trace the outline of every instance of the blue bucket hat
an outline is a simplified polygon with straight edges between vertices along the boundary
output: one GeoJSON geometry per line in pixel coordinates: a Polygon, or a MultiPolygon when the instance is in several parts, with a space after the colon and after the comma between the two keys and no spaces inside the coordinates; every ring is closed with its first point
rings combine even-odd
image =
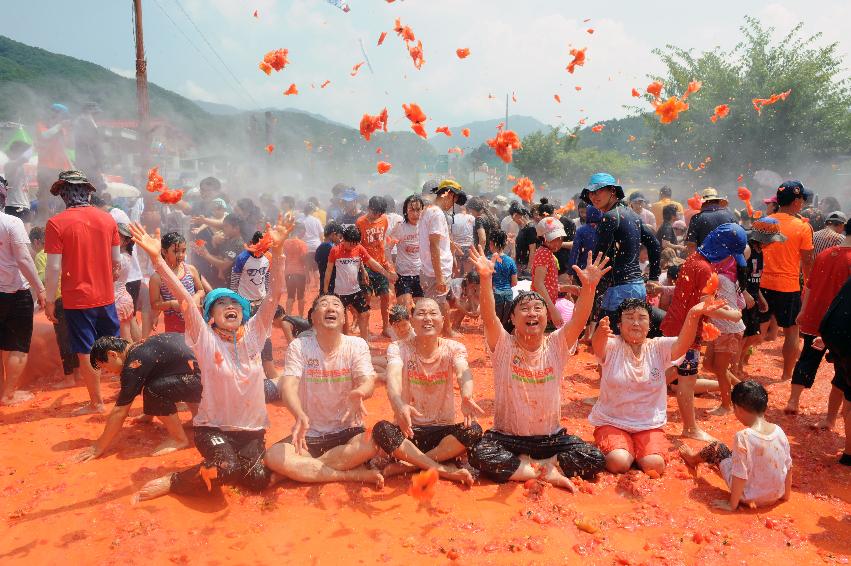
{"type": "Polygon", "coordinates": [[[215,302],[222,298],[230,298],[235,300],[241,305],[243,317],[242,323],[247,322],[250,316],[250,305],[247,299],[232,290],[225,288],[216,288],[206,295],[203,307],[203,317],[205,322],[209,322],[210,316],[210,311],[215,302]]]}
{"type": "Polygon", "coordinates": [[[747,263],[743,254],[747,244],[747,233],[740,225],[732,223],[726,223],[718,226],[706,237],[697,251],[711,263],[717,263],[732,255],[739,267],[746,267],[747,263]]]}
{"type": "Polygon", "coordinates": [[[615,177],[610,174],[602,172],[599,172],[594,174],[590,177],[586,186],[582,191],[580,198],[585,202],[590,204],[589,194],[606,187],[611,187],[615,188],[617,197],[620,200],[624,198],[625,194],[622,187],[618,185],[615,177]]]}
{"type": "Polygon", "coordinates": [[[339,198],[343,201],[348,202],[356,201],[358,197],[357,191],[354,187],[350,187],[345,189],[339,198]]]}

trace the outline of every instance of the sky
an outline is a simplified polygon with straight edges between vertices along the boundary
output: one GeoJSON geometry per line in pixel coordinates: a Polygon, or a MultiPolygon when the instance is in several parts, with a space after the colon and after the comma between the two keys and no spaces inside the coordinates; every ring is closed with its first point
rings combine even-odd
{"type": "MultiPolygon", "coordinates": [[[[190,98],[231,105],[241,109],[294,108],[316,113],[355,127],[364,113],[377,114],[384,106],[390,110],[390,129],[408,128],[400,105],[416,101],[434,124],[455,125],[504,115],[506,94],[515,93],[509,113],[532,116],[548,124],[574,124],[582,116],[594,121],[628,115],[632,87],[644,88],[663,67],[652,50],[670,44],[700,52],[719,46],[728,50],[742,38],[739,29],[746,15],[757,17],[781,36],[801,21],[806,34],[823,33],[822,42],[837,42],[844,58],[851,54],[851,2],[840,0],[795,0],[780,2],[745,0],[716,0],[712,2],[651,3],[628,1],[512,0],[350,0],[348,14],[323,0],[142,0],[149,81],[190,98]],[[423,42],[425,65],[417,71],[402,41],[392,30],[397,17],[423,42]],[[268,77],[257,68],[265,52],[280,48],[288,48],[290,65],[268,77]],[[570,47],[587,48],[587,62],[572,75],[566,72],[570,47]],[[351,76],[352,66],[362,61],[361,39],[373,70],[364,65],[356,76],[351,76]],[[470,48],[471,56],[461,61],[455,54],[457,48],[470,48]],[[281,94],[294,82],[301,94],[292,97],[281,94]],[[375,45],[382,30],[389,33],[382,46],[375,45]]],[[[4,0],[0,33],[18,41],[98,64],[132,78],[135,64],[131,0],[4,0]]]]}

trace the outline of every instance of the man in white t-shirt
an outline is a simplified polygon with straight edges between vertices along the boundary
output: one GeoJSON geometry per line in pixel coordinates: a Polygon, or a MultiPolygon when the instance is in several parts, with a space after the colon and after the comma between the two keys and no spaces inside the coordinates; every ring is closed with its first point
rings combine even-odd
{"type": "Polygon", "coordinates": [[[450,228],[451,236],[450,235],[456,262],[456,274],[469,271],[469,250],[473,245],[476,219],[473,215],[468,213],[466,207],[462,206],[455,206],[456,210],[452,217],[452,223],[450,228]]]}
{"type": "Polygon", "coordinates": [[[420,469],[436,468],[441,477],[471,485],[474,479],[466,469],[440,463],[460,456],[480,442],[482,428],[474,419],[484,413],[473,399],[473,380],[467,361],[466,348],[459,342],[439,337],[443,326],[443,318],[438,303],[432,299],[422,298],[413,307],[411,324],[416,334],[414,338],[391,343],[387,350],[387,391],[395,416],[395,424],[386,420],[378,421],[373,430],[374,441],[386,454],[399,459],[414,462],[416,467],[400,462],[393,462],[384,468],[383,475],[387,477],[420,469]],[[463,422],[456,422],[455,383],[460,387],[463,422]]]}
{"type": "Polygon", "coordinates": [[[5,381],[0,402],[5,405],[23,402],[34,397],[31,393],[16,390],[18,380],[26,364],[32,336],[34,309],[31,287],[37,290],[36,297],[40,307],[44,307],[46,298],[45,289],[39,278],[35,264],[27,246],[30,242],[24,223],[20,218],[4,213],[7,190],[5,178],[0,177],[0,356],[0,370],[5,369],[5,381]]]}
{"type": "Polygon", "coordinates": [[[571,320],[546,337],[547,307],[542,296],[533,291],[521,293],[513,300],[509,314],[514,329],[511,334],[506,332],[496,313],[492,281],[496,256],[489,261],[481,250],[472,249],[471,258],[480,276],[480,307],[486,345],[491,355],[495,380],[493,428],[485,433],[481,442],[469,451],[469,462],[487,477],[499,483],[510,481],[524,481],[537,478],[572,492],[576,488],[569,478],[575,475],[589,480],[605,468],[605,458],[600,450],[576,436],[569,435],[561,425],[561,402],[560,387],[565,363],[576,347],[576,343],[591,313],[595,289],[601,278],[610,268],[605,266],[609,260],[600,254],[594,262],[590,256],[586,269],[573,268],[581,283],[581,290],[571,320]]]}
{"type": "Polygon", "coordinates": [[[444,318],[443,336],[454,337],[449,319],[447,298],[448,284],[452,274],[453,257],[450,245],[450,235],[446,215],[455,204],[463,205],[468,198],[459,184],[451,180],[445,180],[431,190],[435,197],[434,204],[430,205],[423,211],[418,224],[419,251],[422,267],[420,281],[424,296],[435,300],[439,305],[444,318]]]}

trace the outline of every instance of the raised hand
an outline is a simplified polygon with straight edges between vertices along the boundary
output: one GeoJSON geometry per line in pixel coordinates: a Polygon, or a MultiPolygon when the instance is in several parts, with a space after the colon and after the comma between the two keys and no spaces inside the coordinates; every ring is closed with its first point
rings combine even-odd
{"type": "Polygon", "coordinates": [[[600,333],[605,336],[607,340],[615,336],[612,330],[611,330],[609,318],[610,317],[606,316],[599,321],[595,334],[600,333]]]}
{"type": "Polygon", "coordinates": [[[271,224],[267,223],[266,230],[271,240],[271,248],[277,250],[282,249],[283,244],[294,228],[295,224],[295,220],[293,216],[288,213],[285,217],[282,213],[279,214],[277,222],[275,226],[271,226],[271,224]]]}
{"type": "Polygon", "coordinates": [[[495,270],[495,264],[497,260],[497,254],[493,254],[493,259],[487,259],[481,246],[474,246],[470,248],[469,259],[479,274],[481,278],[491,278],[495,270]]]}
{"type": "Polygon", "coordinates": [[[573,268],[581,283],[581,287],[590,286],[595,287],[606,273],[611,270],[611,266],[607,266],[609,258],[602,253],[598,253],[597,257],[593,259],[593,252],[589,251],[586,267],[584,271],[574,264],[573,268]]]}
{"type": "Polygon", "coordinates": [[[721,299],[709,298],[694,305],[690,310],[695,316],[704,316],[712,313],[725,306],[725,302],[721,299]]]}
{"type": "Polygon", "coordinates": [[[477,419],[475,417],[484,415],[484,410],[470,397],[462,397],[461,410],[464,417],[464,423],[467,428],[477,419]]]}
{"type": "Polygon", "coordinates": [[[141,224],[135,222],[130,224],[130,229],[134,242],[148,254],[154,264],[160,256],[161,252],[160,234],[159,229],[156,232],[155,237],[148,234],[145,229],[141,224]]]}

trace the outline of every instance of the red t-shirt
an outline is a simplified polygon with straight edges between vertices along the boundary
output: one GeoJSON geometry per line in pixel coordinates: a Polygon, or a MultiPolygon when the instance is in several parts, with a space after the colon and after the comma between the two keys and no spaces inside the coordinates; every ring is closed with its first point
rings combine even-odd
{"type": "Polygon", "coordinates": [[[103,306],[114,303],[114,292],[112,262],[112,248],[120,243],[116,222],[110,214],[92,206],[70,208],[48,219],[45,231],[45,253],[50,254],[62,254],[61,281],[63,304],[65,309],[85,309],[103,306]]]}
{"type": "Polygon", "coordinates": [[[800,332],[814,336],[819,335],[819,326],[829,306],[851,274],[851,247],[841,247],[837,246],[824,250],[816,258],[807,285],[808,290],[806,304],[799,318],[800,332]]]}
{"type": "Polygon", "coordinates": [[[386,234],[388,229],[388,221],[387,216],[382,214],[379,218],[371,222],[366,215],[361,216],[355,223],[361,233],[362,239],[362,245],[366,249],[370,256],[383,266],[386,266],[385,253],[386,234]]]}
{"type": "Polygon", "coordinates": [[[35,144],[38,157],[38,165],[39,169],[51,169],[57,171],[63,171],[71,168],[71,164],[65,152],[65,143],[66,133],[64,128],[50,138],[44,138],[43,133],[52,128],[42,123],[38,123],[36,127],[37,133],[35,144]]]}
{"type": "Polygon", "coordinates": [[[341,243],[333,247],[329,255],[328,261],[330,265],[332,262],[335,269],[334,292],[339,295],[350,295],[361,291],[360,281],[359,277],[361,266],[370,260],[371,256],[364,247],[360,244],[355,245],[351,250],[346,250],[341,243]]]}
{"type": "Polygon", "coordinates": [[[545,267],[546,273],[544,283],[546,288],[545,290],[554,304],[558,297],[558,264],[557,259],[549,248],[545,246],[541,246],[537,248],[534,256],[531,270],[533,275],[533,279],[532,290],[542,294],[544,290],[536,288],[534,282],[534,274],[537,267],[545,267]]]}
{"type": "MultiPolygon", "coordinates": [[[[677,278],[673,297],[669,308],[661,324],[660,328],[664,335],[670,337],[678,336],[681,330],[690,309],[699,302],[704,288],[709,280],[713,272],[711,264],[699,252],[694,252],[684,261],[677,278]]],[[[702,320],[698,328],[697,337],[701,336],[702,320]]]]}
{"type": "Polygon", "coordinates": [[[287,274],[305,274],[305,270],[304,257],[307,253],[307,246],[305,242],[300,239],[293,237],[284,241],[283,248],[285,256],[285,270],[287,274]]]}

